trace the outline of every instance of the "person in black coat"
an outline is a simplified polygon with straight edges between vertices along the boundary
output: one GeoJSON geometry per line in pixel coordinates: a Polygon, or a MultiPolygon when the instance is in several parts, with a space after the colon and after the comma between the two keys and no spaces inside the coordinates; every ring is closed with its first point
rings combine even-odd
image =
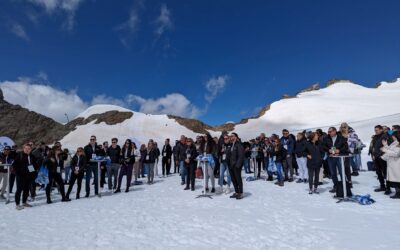
{"type": "Polygon", "coordinates": [[[84,147],[84,151],[87,159],[86,174],[86,184],[85,182],[86,188],[86,196],[84,197],[89,197],[90,193],[90,182],[92,174],[93,172],[94,177],[95,191],[95,195],[98,195],[99,190],[98,189],[98,166],[96,162],[90,162],[90,160],[94,159],[94,157],[101,155],[101,150],[99,146],[97,145],[96,140],[96,136],[91,136],[90,141],[90,143],[84,147]]]}
{"type": "Polygon", "coordinates": [[[120,167],[121,149],[119,145],[116,143],[118,143],[118,139],[116,138],[112,138],[112,144],[107,150],[107,154],[110,158],[111,162],[110,167],[106,170],[108,170],[108,186],[109,190],[115,189],[117,188],[118,178],[118,174],[120,167]]]}
{"type": "Polygon", "coordinates": [[[118,185],[117,190],[113,193],[117,193],[121,192],[121,188],[123,176],[126,175],[127,177],[126,188],[125,192],[129,192],[129,189],[131,184],[133,169],[133,165],[135,162],[134,148],[131,140],[127,138],[124,145],[121,150],[121,161],[120,159],[121,166],[118,179],[118,185]]]}
{"type": "Polygon", "coordinates": [[[77,150],[76,154],[74,156],[71,161],[72,174],[70,179],[69,186],[66,196],[69,199],[70,194],[74,185],[76,180],[77,180],[77,186],[76,199],[80,199],[80,195],[82,180],[83,178],[86,165],[86,157],[84,153],[84,149],[80,146],[77,150]]]}
{"type": "Polygon", "coordinates": [[[165,144],[162,149],[162,173],[163,177],[166,175],[170,175],[171,163],[172,153],[172,149],[170,145],[170,139],[166,139],[165,142],[165,144]]]}
{"type": "Polygon", "coordinates": [[[308,175],[307,160],[306,156],[308,155],[305,152],[307,141],[305,137],[305,133],[298,133],[297,136],[297,140],[295,146],[295,152],[296,160],[298,167],[299,178],[296,183],[302,183],[302,182],[306,183],[307,181],[308,175]]]}
{"type": "Polygon", "coordinates": [[[305,152],[307,156],[308,177],[309,187],[309,194],[315,193],[317,194],[318,193],[317,188],[319,184],[319,174],[322,164],[324,152],[319,142],[319,136],[317,133],[313,132],[308,136],[308,140],[305,146],[305,152]],[[314,184],[314,188],[313,190],[313,186],[314,184]]]}
{"type": "Polygon", "coordinates": [[[51,190],[53,186],[53,180],[59,187],[60,193],[62,197],[62,202],[70,201],[69,197],[68,200],[65,195],[64,183],[61,174],[64,167],[64,162],[61,156],[62,153],[61,148],[57,147],[53,147],[45,161],[44,164],[48,170],[48,174],[49,182],[47,186],[46,185],[46,190],[47,204],[51,204],[52,203],[51,198],[51,190]]]}
{"type": "Polygon", "coordinates": [[[242,144],[239,139],[238,135],[236,133],[232,133],[231,136],[231,140],[232,146],[229,155],[229,169],[235,192],[230,198],[235,198],[239,200],[243,198],[243,184],[241,174],[244,161],[244,149],[242,144]]]}
{"type": "Polygon", "coordinates": [[[186,153],[185,166],[187,170],[186,182],[186,186],[184,190],[189,190],[189,186],[192,192],[195,190],[195,173],[197,165],[196,157],[198,156],[196,148],[192,139],[191,138],[187,138],[187,144],[186,153]]]}
{"type": "MultiPolygon", "coordinates": [[[[337,133],[336,127],[330,127],[328,131],[329,136],[326,137],[324,142],[323,149],[329,156],[328,161],[329,166],[332,179],[334,185],[330,192],[332,193],[336,192],[337,183],[338,183],[337,173],[338,169],[341,174],[341,159],[336,157],[331,157],[333,156],[343,154],[348,154],[349,150],[348,151],[348,146],[347,139],[337,133]]],[[[351,172],[349,167],[345,168],[346,176],[348,181],[351,182],[351,172]]]]}
{"type": "Polygon", "coordinates": [[[385,181],[387,172],[387,163],[381,158],[383,154],[384,153],[380,150],[383,146],[382,140],[383,141],[384,140],[388,141],[389,140],[389,136],[385,133],[384,132],[383,128],[381,125],[377,125],[376,127],[375,125],[375,134],[372,139],[371,146],[370,154],[371,152],[373,162],[376,169],[376,173],[380,184],[379,188],[375,189],[375,192],[380,192],[384,191],[388,193],[389,193],[390,189],[391,188],[386,186],[388,185],[385,185],[385,181]]]}
{"type": "Polygon", "coordinates": [[[157,152],[153,141],[151,140],[149,140],[146,152],[145,153],[145,157],[144,164],[146,165],[148,172],[147,176],[148,182],[146,183],[150,184],[153,184],[154,178],[154,170],[157,157],[157,152]]]}
{"type": "Polygon", "coordinates": [[[23,152],[17,153],[14,161],[12,166],[16,172],[17,190],[15,195],[16,209],[20,210],[26,207],[31,207],[31,205],[27,203],[27,199],[29,194],[30,185],[35,177],[39,166],[36,159],[32,154],[32,146],[26,143],[23,147],[23,152]],[[22,201],[23,205],[20,205],[21,197],[21,193],[23,193],[22,201]]]}

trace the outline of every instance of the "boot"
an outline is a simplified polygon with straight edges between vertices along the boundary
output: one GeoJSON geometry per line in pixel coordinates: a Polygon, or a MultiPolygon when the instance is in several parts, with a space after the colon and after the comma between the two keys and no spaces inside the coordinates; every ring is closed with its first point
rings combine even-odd
{"type": "Polygon", "coordinates": [[[229,197],[231,198],[235,198],[239,195],[236,193],[234,193],[234,194],[229,197]]]}
{"type": "Polygon", "coordinates": [[[52,204],[52,203],[51,199],[47,199],[47,204],[52,204]]]}
{"type": "Polygon", "coordinates": [[[243,199],[243,193],[242,195],[241,193],[237,195],[236,198],[238,200],[243,199]]]}
{"type": "Polygon", "coordinates": [[[395,199],[400,199],[400,191],[396,191],[396,193],[394,195],[390,196],[390,198],[395,199]]]}
{"type": "Polygon", "coordinates": [[[386,190],[385,186],[381,186],[381,187],[374,190],[376,192],[381,192],[386,191],[386,190]]]}
{"type": "Polygon", "coordinates": [[[267,182],[268,181],[273,181],[273,176],[268,176],[267,182]]]}
{"type": "Polygon", "coordinates": [[[187,186],[183,189],[185,190],[189,190],[189,186],[187,186]]]}
{"type": "Polygon", "coordinates": [[[120,188],[118,188],[113,192],[116,193],[120,193],[121,192],[120,188]]]}
{"type": "Polygon", "coordinates": [[[384,194],[387,195],[389,195],[393,192],[389,189],[391,188],[387,188],[384,194]]]}
{"type": "Polygon", "coordinates": [[[281,183],[280,181],[278,185],[281,187],[285,186],[284,185],[284,182],[282,180],[281,183]]]}
{"type": "Polygon", "coordinates": [[[125,193],[128,193],[129,192],[129,188],[126,188],[125,193]]]}

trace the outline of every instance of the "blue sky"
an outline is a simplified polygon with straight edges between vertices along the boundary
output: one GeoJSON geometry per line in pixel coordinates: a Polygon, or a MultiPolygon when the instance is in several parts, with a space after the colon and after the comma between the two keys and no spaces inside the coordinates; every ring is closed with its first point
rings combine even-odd
{"type": "MultiPolygon", "coordinates": [[[[234,1],[148,1],[120,0],[116,1],[96,0],[2,0],[0,4],[0,80],[3,84],[2,89],[23,83],[27,85],[46,85],[58,91],[67,105],[69,99],[75,99],[69,106],[76,111],[94,103],[106,102],[123,105],[139,111],[154,113],[171,112],[180,115],[196,117],[209,124],[219,124],[229,121],[236,121],[255,114],[258,109],[278,99],[284,94],[294,94],[316,82],[323,84],[334,78],[349,79],[366,86],[371,86],[380,81],[393,79],[399,76],[400,64],[400,25],[400,1],[234,1]]],[[[5,93],[6,99],[30,107],[41,106],[33,101],[26,103],[16,87],[14,95],[5,93]]],[[[52,110],[44,113],[51,116],[62,111],[52,110]]]]}

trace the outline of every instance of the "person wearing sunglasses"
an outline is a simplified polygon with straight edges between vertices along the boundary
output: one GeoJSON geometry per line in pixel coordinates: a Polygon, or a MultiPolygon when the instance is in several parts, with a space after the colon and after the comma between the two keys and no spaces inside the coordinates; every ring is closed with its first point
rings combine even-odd
{"type": "Polygon", "coordinates": [[[62,158],[61,159],[61,154],[62,152],[60,147],[53,147],[45,161],[44,164],[48,170],[48,174],[49,182],[46,187],[46,192],[47,204],[51,204],[52,203],[51,196],[51,190],[54,182],[58,184],[60,192],[62,198],[62,202],[66,202],[71,200],[65,196],[65,192],[63,180],[61,174],[64,167],[64,162],[62,158]]]}
{"type": "MultiPolygon", "coordinates": [[[[328,135],[325,139],[323,147],[324,151],[328,154],[328,162],[332,180],[333,182],[333,188],[328,192],[335,193],[338,182],[337,172],[341,173],[341,159],[333,156],[336,156],[340,154],[349,154],[347,139],[341,135],[337,133],[337,129],[334,127],[330,127],[328,130],[328,135]]],[[[346,173],[345,173],[348,182],[351,182],[350,168],[345,168],[346,173]]]]}
{"type": "Polygon", "coordinates": [[[126,188],[125,192],[129,192],[129,188],[130,188],[133,170],[133,165],[135,162],[134,148],[130,139],[127,139],[124,145],[121,150],[121,158],[120,163],[121,161],[121,166],[118,179],[118,185],[117,190],[113,193],[120,193],[121,191],[122,181],[124,174],[127,177],[126,188]]]}
{"type": "Polygon", "coordinates": [[[230,141],[232,145],[230,149],[229,158],[229,168],[230,174],[235,191],[235,193],[229,198],[235,198],[239,200],[243,198],[243,183],[241,175],[244,159],[244,149],[242,144],[237,134],[236,133],[232,133],[230,137],[230,141]]]}
{"type": "Polygon", "coordinates": [[[294,152],[295,144],[295,139],[292,137],[287,129],[283,129],[282,131],[282,135],[283,135],[280,140],[287,154],[284,160],[283,161],[283,166],[285,177],[285,181],[287,181],[291,182],[294,180],[293,177],[294,175],[293,160],[292,156],[294,152]]]}
{"type": "Polygon", "coordinates": [[[195,173],[197,165],[197,160],[196,162],[197,155],[198,157],[197,151],[192,139],[191,138],[187,138],[186,143],[187,147],[186,148],[186,153],[185,166],[187,170],[186,181],[186,186],[183,190],[189,190],[194,191],[195,189],[195,173]]]}
{"type": "Polygon", "coordinates": [[[108,169],[108,189],[110,190],[114,190],[117,188],[118,178],[118,174],[121,164],[120,165],[121,153],[121,149],[119,145],[118,144],[118,139],[116,138],[112,138],[111,142],[111,146],[107,148],[107,155],[110,157],[111,163],[110,167],[108,169]]]}
{"type": "Polygon", "coordinates": [[[89,197],[90,193],[90,183],[92,175],[93,174],[94,175],[95,195],[98,195],[99,190],[98,189],[98,167],[96,162],[90,162],[90,160],[94,159],[101,154],[101,150],[96,141],[96,136],[92,135],[90,138],[90,140],[89,144],[84,147],[84,151],[87,158],[86,175],[86,184],[85,182],[86,189],[86,193],[85,198],[89,197]]]}
{"type": "Polygon", "coordinates": [[[228,162],[231,146],[229,135],[226,133],[223,137],[223,144],[221,145],[220,154],[219,152],[220,160],[220,166],[219,179],[218,183],[220,187],[220,192],[222,193],[229,194],[231,191],[230,187],[232,182],[228,167],[229,167],[229,162],[228,162]],[[227,176],[226,187],[224,191],[223,186],[225,182],[225,171],[227,176]]]}
{"type": "Polygon", "coordinates": [[[76,152],[71,161],[72,174],[69,182],[69,186],[66,194],[66,198],[69,199],[70,194],[76,181],[77,181],[77,186],[76,199],[80,199],[80,195],[82,180],[83,178],[87,160],[84,151],[83,147],[79,147],[76,152]]]}

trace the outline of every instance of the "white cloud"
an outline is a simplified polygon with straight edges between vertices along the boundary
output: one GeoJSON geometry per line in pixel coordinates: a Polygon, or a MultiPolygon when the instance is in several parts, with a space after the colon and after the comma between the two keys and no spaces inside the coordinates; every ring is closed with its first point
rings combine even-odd
{"type": "Polygon", "coordinates": [[[223,91],[226,85],[230,78],[228,75],[221,75],[223,76],[214,77],[210,78],[205,84],[207,92],[208,92],[205,96],[206,101],[209,103],[211,103],[217,96],[217,95],[223,91]]]}
{"type": "Polygon", "coordinates": [[[70,117],[74,117],[86,109],[89,106],[73,91],[65,91],[57,89],[49,85],[36,84],[31,82],[29,78],[21,78],[17,81],[8,81],[0,82],[0,87],[3,92],[5,100],[13,104],[18,104],[28,109],[52,118],[59,122],[66,122],[65,112],[70,117]]]}
{"type": "Polygon", "coordinates": [[[186,117],[194,118],[198,117],[201,113],[200,109],[191,103],[186,97],[181,94],[177,93],[173,93],[157,99],[148,98],[148,99],[135,95],[128,95],[127,100],[129,104],[137,105],[140,112],[152,114],[168,114],[181,116],[186,117]]]}
{"type": "Polygon", "coordinates": [[[120,38],[121,43],[126,47],[129,47],[134,35],[137,31],[140,23],[139,11],[143,8],[144,8],[144,2],[142,1],[136,1],[134,7],[131,9],[130,14],[128,20],[121,24],[114,29],[121,33],[120,38]]]}
{"type": "Polygon", "coordinates": [[[26,41],[29,41],[30,39],[26,32],[24,27],[21,25],[17,23],[13,23],[12,25],[11,23],[10,30],[11,32],[18,37],[26,41]]]}
{"type": "Polygon", "coordinates": [[[4,95],[4,99],[10,103],[20,105],[23,107],[51,118],[61,123],[66,123],[65,112],[72,119],[85,110],[91,105],[100,104],[109,104],[116,105],[127,108],[135,108],[140,112],[151,114],[169,114],[193,118],[199,117],[203,112],[186,98],[184,95],[177,93],[168,94],[163,97],[152,99],[146,99],[136,95],[130,94],[122,99],[111,97],[104,94],[95,96],[91,100],[87,102],[81,99],[74,89],[67,91],[58,89],[52,86],[47,80],[47,76],[44,72],[40,72],[35,78],[25,77],[21,77],[16,81],[6,81],[0,82],[0,87],[4,95]]]}
{"type": "Polygon", "coordinates": [[[154,31],[157,37],[158,38],[164,34],[167,30],[169,30],[173,29],[173,23],[171,19],[171,13],[169,9],[167,8],[166,4],[161,5],[160,14],[155,21],[155,26],[156,24],[155,31],[154,31]]]}
{"type": "Polygon", "coordinates": [[[54,13],[61,12],[65,14],[66,15],[66,19],[63,25],[67,30],[72,30],[75,24],[75,15],[80,5],[84,0],[27,0],[30,2],[36,5],[44,8],[49,15],[53,15],[54,13]]]}
{"type": "Polygon", "coordinates": [[[104,94],[100,95],[94,96],[91,102],[91,105],[102,104],[108,104],[115,105],[128,108],[127,103],[123,100],[108,96],[104,94]]]}

